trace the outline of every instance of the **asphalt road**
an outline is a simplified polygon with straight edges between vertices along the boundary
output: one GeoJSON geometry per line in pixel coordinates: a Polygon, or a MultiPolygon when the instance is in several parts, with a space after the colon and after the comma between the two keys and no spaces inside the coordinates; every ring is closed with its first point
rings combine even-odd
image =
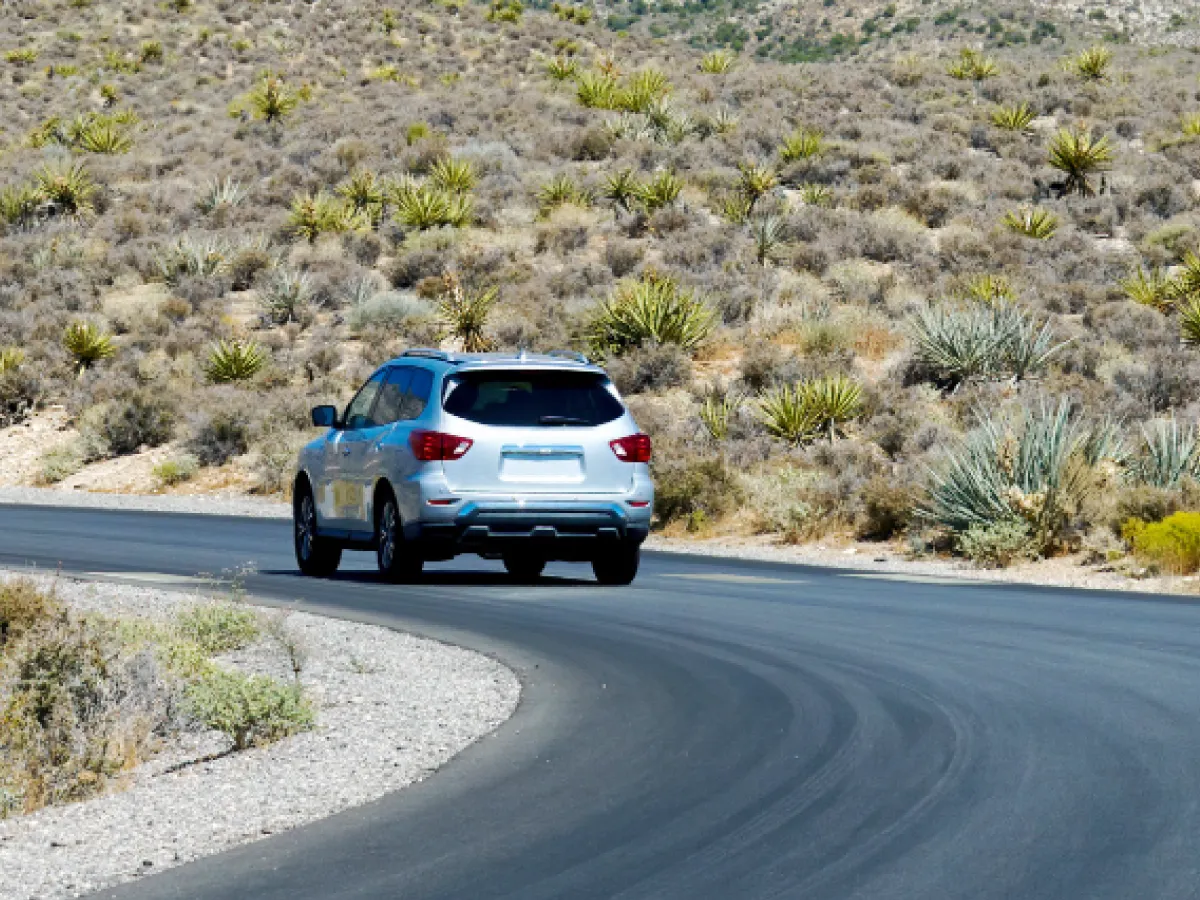
{"type": "Polygon", "coordinates": [[[803,568],[649,555],[632,589],[605,589],[585,581],[586,567],[554,566],[545,585],[529,588],[508,584],[495,565],[469,560],[438,566],[424,586],[389,587],[363,569],[330,581],[304,580],[293,572],[286,522],[0,506],[0,562],[85,572],[195,575],[253,562],[251,593],[327,613],[449,638],[506,659],[527,683],[515,718],[428,781],[360,809],[138,882],[104,896],[124,898],[445,898],[754,900],[758,898],[1002,898],[1006,900],[1200,897],[1200,608],[1187,601],[1054,590],[896,580],[803,568]]]}

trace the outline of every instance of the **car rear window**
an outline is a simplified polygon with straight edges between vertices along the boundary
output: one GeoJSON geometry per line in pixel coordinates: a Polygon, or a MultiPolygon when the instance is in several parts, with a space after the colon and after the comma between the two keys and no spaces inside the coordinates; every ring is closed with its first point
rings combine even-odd
{"type": "Polygon", "coordinates": [[[600,375],[590,373],[546,371],[518,372],[466,372],[448,378],[443,407],[447,413],[479,424],[522,427],[560,427],[601,425],[619,418],[624,412],[622,405],[608,389],[608,380],[600,375]]]}

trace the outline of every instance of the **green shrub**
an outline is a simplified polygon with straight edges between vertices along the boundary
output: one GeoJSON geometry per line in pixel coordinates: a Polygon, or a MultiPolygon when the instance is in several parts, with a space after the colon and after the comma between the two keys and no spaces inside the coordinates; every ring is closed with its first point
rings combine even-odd
{"type": "Polygon", "coordinates": [[[881,476],[876,476],[866,483],[860,491],[863,512],[856,529],[857,536],[862,539],[879,541],[890,540],[906,530],[914,517],[920,501],[919,494],[912,485],[881,476]]]}
{"type": "Polygon", "coordinates": [[[690,530],[695,530],[733,510],[741,501],[742,491],[735,477],[722,460],[709,457],[687,457],[665,460],[660,456],[653,465],[656,491],[655,500],[655,513],[663,524],[681,520],[685,521],[690,530]]]}
{"type": "Polygon", "coordinates": [[[702,343],[716,326],[717,313],[690,290],[681,287],[673,278],[651,273],[638,280],[623,282],[610,298],[600,304],[589,325],[588,335],[591,345],[599,355],[618,355],[647,344],[674,344],[690,354],[702,343]]]}
{"type": "Polygon", "coordinates": [[[216,670],[202,677],[187,689],[188,704],[193,715],[208,727],[223,732],[231,739],[236,750],[265,745],[310,728],[314,720],[313,708],[296,685],[286,685],[265,675],[249,675],[223,670],[216,670]]]}
{"type": "Polygon", "coordinates": [[[959,59],[947,69],[947,74],[957,79],[980,81],[996,76],[999,70],[994,60],[973,49],[965,48],[960,51],[959,59]]]}
{"type": "Polygon", "coordinates": [[[1134,552],[1139,559],[1156,566],[1163,571],[1180,575],[1193,574],[1200,568],[1200,512],[1176,512],[1160,522],[1147,523],[1137,519],[1130,519],[1122,530],[1122,535],[1132,546],[1134,552]]]}
{"type": "Polygon", "coordinates": [[[46,451],[40,456],[38,461],[39,467],[37,477],[39,483],[47,485],[55,484],[79,472],[85,464],[84,455],[78,442],[72,442],[46,451]]]}
{"type": "Polygon", "coordinates": [[[260,633],[259,620],[254,610],[246,606],[228,602],[210,602],[194,605],[178,615],[175,626],[179,635],[197,645],[210,656],[243,648],[258,639],[260,633]]]}
{"type": "Polygon", "coordinates": [[[991,568],[1003,568],[1017,562],[1032,560],[1039,555],[1039,547],[1032,527],[1027,520],[1015,518],[1006,518],[994,522],[973,524],[957,537],[956,546],[961,554],[979,565],[991,568]]]}
{"type": "Polygon", "coordinates": [[[153,467],[152,474],[161,487],[172,487],[190,480],[198,472],[199,464],[195,457],[185,454],[178,457],[164,460],[153,467]]]}
{"type": "Polygon", "coordinates": [[[0,649],[7,643],[17,639],[42,622],[61,613],[61,606],[53,593],[42,590],[35,582],[26,578],[15,578],[0,582],[0,649]]]}
{"type": "Polygon", "coordinates": [[[202,417],[196,424],[188,442],[188,449],[202,465],[211,466],[222,465],[235,457],[248,453],[250,440],[250,428],[242,411],[231,409],[218,409],[202,417]]]}
{"type": "Polygon", "coordinates": [[[135,393],[127,399],[110,401],[103,406],[103,415],[97,420],[89,423],[96,433],[91,437],[107,450],[104,455],[118,456],[134,453],[143,447],[156,447],[171,440],[176,419],[176,411],[173,403],[163,395],[144,390],[135,393]]]}

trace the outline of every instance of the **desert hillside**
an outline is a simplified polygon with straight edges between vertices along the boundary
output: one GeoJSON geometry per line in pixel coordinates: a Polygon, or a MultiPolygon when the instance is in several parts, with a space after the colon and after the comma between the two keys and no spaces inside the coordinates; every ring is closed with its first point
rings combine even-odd
{"type": "Polygon", "coordinates": [[[1193,4],[874,4],[834,1],[703,7],[664,3],[633,13],[620,4],[523,6],[519,0],[319,3],[73,0],[7,5],[0,15],[0,480],[101,490],[286,492],[310,405],[345,400],[375,365],[406,346],[577,348],[604,360],[656,444],[661,520],[669,530],[773,532],[797,541],[831,534],[907,541],[916,552],[944,547],[992,563],[1083,548],[1105,561],[1149,545],[1140,528],[1194,504],[1200,383],[1199,58],[1182,46],[1195,19],[1193,4]],[[751,35],[736,41],[704,30],[719,19],[751,35]]]}

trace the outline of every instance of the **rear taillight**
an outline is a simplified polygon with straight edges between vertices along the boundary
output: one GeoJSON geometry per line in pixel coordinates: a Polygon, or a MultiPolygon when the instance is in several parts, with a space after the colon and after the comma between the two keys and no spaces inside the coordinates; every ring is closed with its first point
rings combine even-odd
{"type": "Polygon", "coordinates": [[[409,441],[414,456],[420,461],[444,461],[461,459],[471,447],[474,442],[470,439],[435,431],[417,430],[411,434],[409,441]]]}
{"type": "Polygon", "coordinates": [[[622,461],[632,463],[647,463],[651,460],[652,450],[651,439],[644,432],[621,438],[610,442],[610,446],[617,457],[622,461]]]}

